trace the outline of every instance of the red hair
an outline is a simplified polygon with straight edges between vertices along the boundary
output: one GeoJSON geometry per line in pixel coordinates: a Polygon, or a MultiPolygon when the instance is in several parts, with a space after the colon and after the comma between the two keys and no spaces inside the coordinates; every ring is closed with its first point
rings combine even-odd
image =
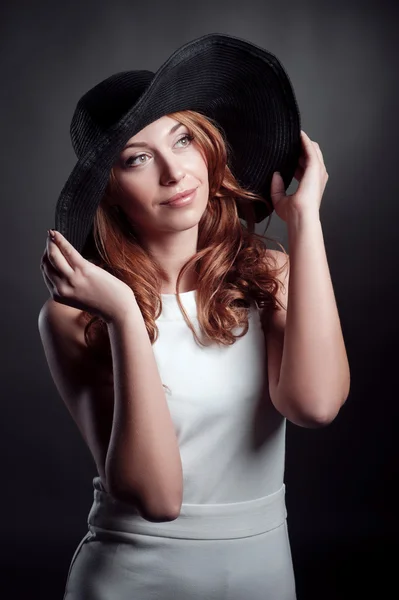
{"type": "MultiPolygon", "coordinates": [[[[186,110],[167,115],[185,124],[208,165],[209,199],[206,209],[199,222],[197,252],[183,266],[177,279],[177,300],[186,321],[199,344],[204,345],[199,339],[181,303],[178,291],[181,277],[186,270],[194,267],[198,277],[197,288],[197,310],[199,326],[208,343],[212,341],[224,345],[230,345],[248,332],[248,309],[253,302],[263,310],[263,320],[281,304],[276,296],[280,282],[275,274],[283,269],[277,270],[275,261],[266,252],[265,237],[256,233],[252,202],[256,200],[265,201],[262,197],[241,187],[232,174],[228,165],[228,158],[231,151],[216,123],[197,112],[186,110]],[[241,205],[247,225],[242,224],[238,215],[236,201],[241,205]],[[239,326],[244,326],[243,332],[235,336],[231,330],[239,326]]],[[[151,344],[158,338],[158,329],[155,320],[161,315],[162,303],[160,292],[162,281],[167,279],[166,273],[144,249],[134,231],[133,225],[122,215],[116,214],[108,201],[117,197],[118,186],[112,169],[109,181],[103,198],[95,214],[93,226],[95,253],[89,259],[124,282],[132,289],[144,319],[151,344]]],[[[106,323],[102,319],[84,311],[81,316],[86,323],[84,332],[87,345],[95,352],[97,359],[106,363],[112,369],[112,356],[106,323]]],[[[270,223],[270,215],[265,231],[270,223]]],[[[284,248],[277,242],[286,255],[284,248]]]]}

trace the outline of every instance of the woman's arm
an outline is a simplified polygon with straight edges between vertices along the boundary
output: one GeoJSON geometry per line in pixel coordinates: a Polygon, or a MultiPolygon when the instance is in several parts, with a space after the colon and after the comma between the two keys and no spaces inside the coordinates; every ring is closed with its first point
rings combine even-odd
{"type": "Polygon", "coordinates": [[[141,312],[134,297],[131,310],[109,324],[108,328],[112,352],[114,385],[114,414],[112,428],[105,466],[106,478],[111,494],[125,501],[139,502],[145,512],[154,520],[158,518],[162,521],[176,518],[180,511],[183,492],[183,479],[181,458],[177,439],[152,347],[141,312]]]}
{"type": "Polygon", "coordinates": [[[274,402],[278,410],[297,423],[306,426],[306,423],[324,424],[333,420],[349,394],[350,384],[350,371],[325,250],[321,224],[318,213],[307,211],[301,213],[293,211],[287,221],[290,261],[288,285],[287,311],[280,373],[274,402]]]}

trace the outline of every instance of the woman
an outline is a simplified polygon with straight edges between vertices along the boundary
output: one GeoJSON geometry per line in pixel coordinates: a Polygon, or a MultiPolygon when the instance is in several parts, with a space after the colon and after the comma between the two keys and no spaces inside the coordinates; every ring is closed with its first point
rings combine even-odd
{"type": "Polygon", "coordinates": [[[94,499],[88,518],[89,531],[79,543],[69,569],[64,600],[184,598],[295,600],[295,581],[286,520],[284,473],[286,419],[306,428],[324,425],[334,418],[348,393],[349,370],[323,246],[318,210],[328,177],[319,147],[301,131],[294,94],[285,71],[274,56],[246,41],[220,34],[208,34],[179,48],[156,73],[133,71],[113,75],[81,97],[72,121],[71,134],[78,161],[57,202],[55,238],[48,241],[42,259],[43,275],[51,296],[40,313],[39,326],[49,367],[59,391],[93,455],[99,475],[93,479],[94,499]],[[287,224],[290,236],[291,276],[284,253],[267,249],[253,226],[274,210],[287,224]],[[284,192],[293,175],[301,182],[296,193],[287,198],[284,192]],[[169,202],[183,193],[180,205],[169,202]],[[271,175],[278,168],[283,177],[271,175]]]}

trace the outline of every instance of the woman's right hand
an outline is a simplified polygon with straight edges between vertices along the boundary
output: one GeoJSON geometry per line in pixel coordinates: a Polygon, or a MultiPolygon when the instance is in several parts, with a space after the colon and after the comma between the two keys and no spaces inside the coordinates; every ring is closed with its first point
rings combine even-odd
{"type": "Polygon", "coordinates": [[[135,300],[133,290],[126,284],[105,270],[86,260],[60,232],[56,231],[54,241],[47,237],[46,247],[41,260],[41,267],[44,279],[52,297],[55,301],[91,313],[100,317],[108,323],[128,312],[135,300]]]}

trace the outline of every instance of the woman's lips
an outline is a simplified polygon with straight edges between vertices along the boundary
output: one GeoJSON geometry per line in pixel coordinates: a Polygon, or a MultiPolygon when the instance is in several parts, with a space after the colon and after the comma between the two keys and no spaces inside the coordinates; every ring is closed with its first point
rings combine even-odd
{"type": "Polygon", "coordinates": [[[195,189],[188,194],[174,201],[165,203],[160,204],[169,207],[182,207],[191,204],[195,198],[197,189],[195,189]]]}
{"type": "Polygon", "coordinates": [[[192,193],[196,188],[191,188],[193,189],[188,189],[180,193],[178,193],[171,197],[170,199],[163,203],[161,204],[167,203],[173,201],[173,202],[179,199],[192,193]]]}

